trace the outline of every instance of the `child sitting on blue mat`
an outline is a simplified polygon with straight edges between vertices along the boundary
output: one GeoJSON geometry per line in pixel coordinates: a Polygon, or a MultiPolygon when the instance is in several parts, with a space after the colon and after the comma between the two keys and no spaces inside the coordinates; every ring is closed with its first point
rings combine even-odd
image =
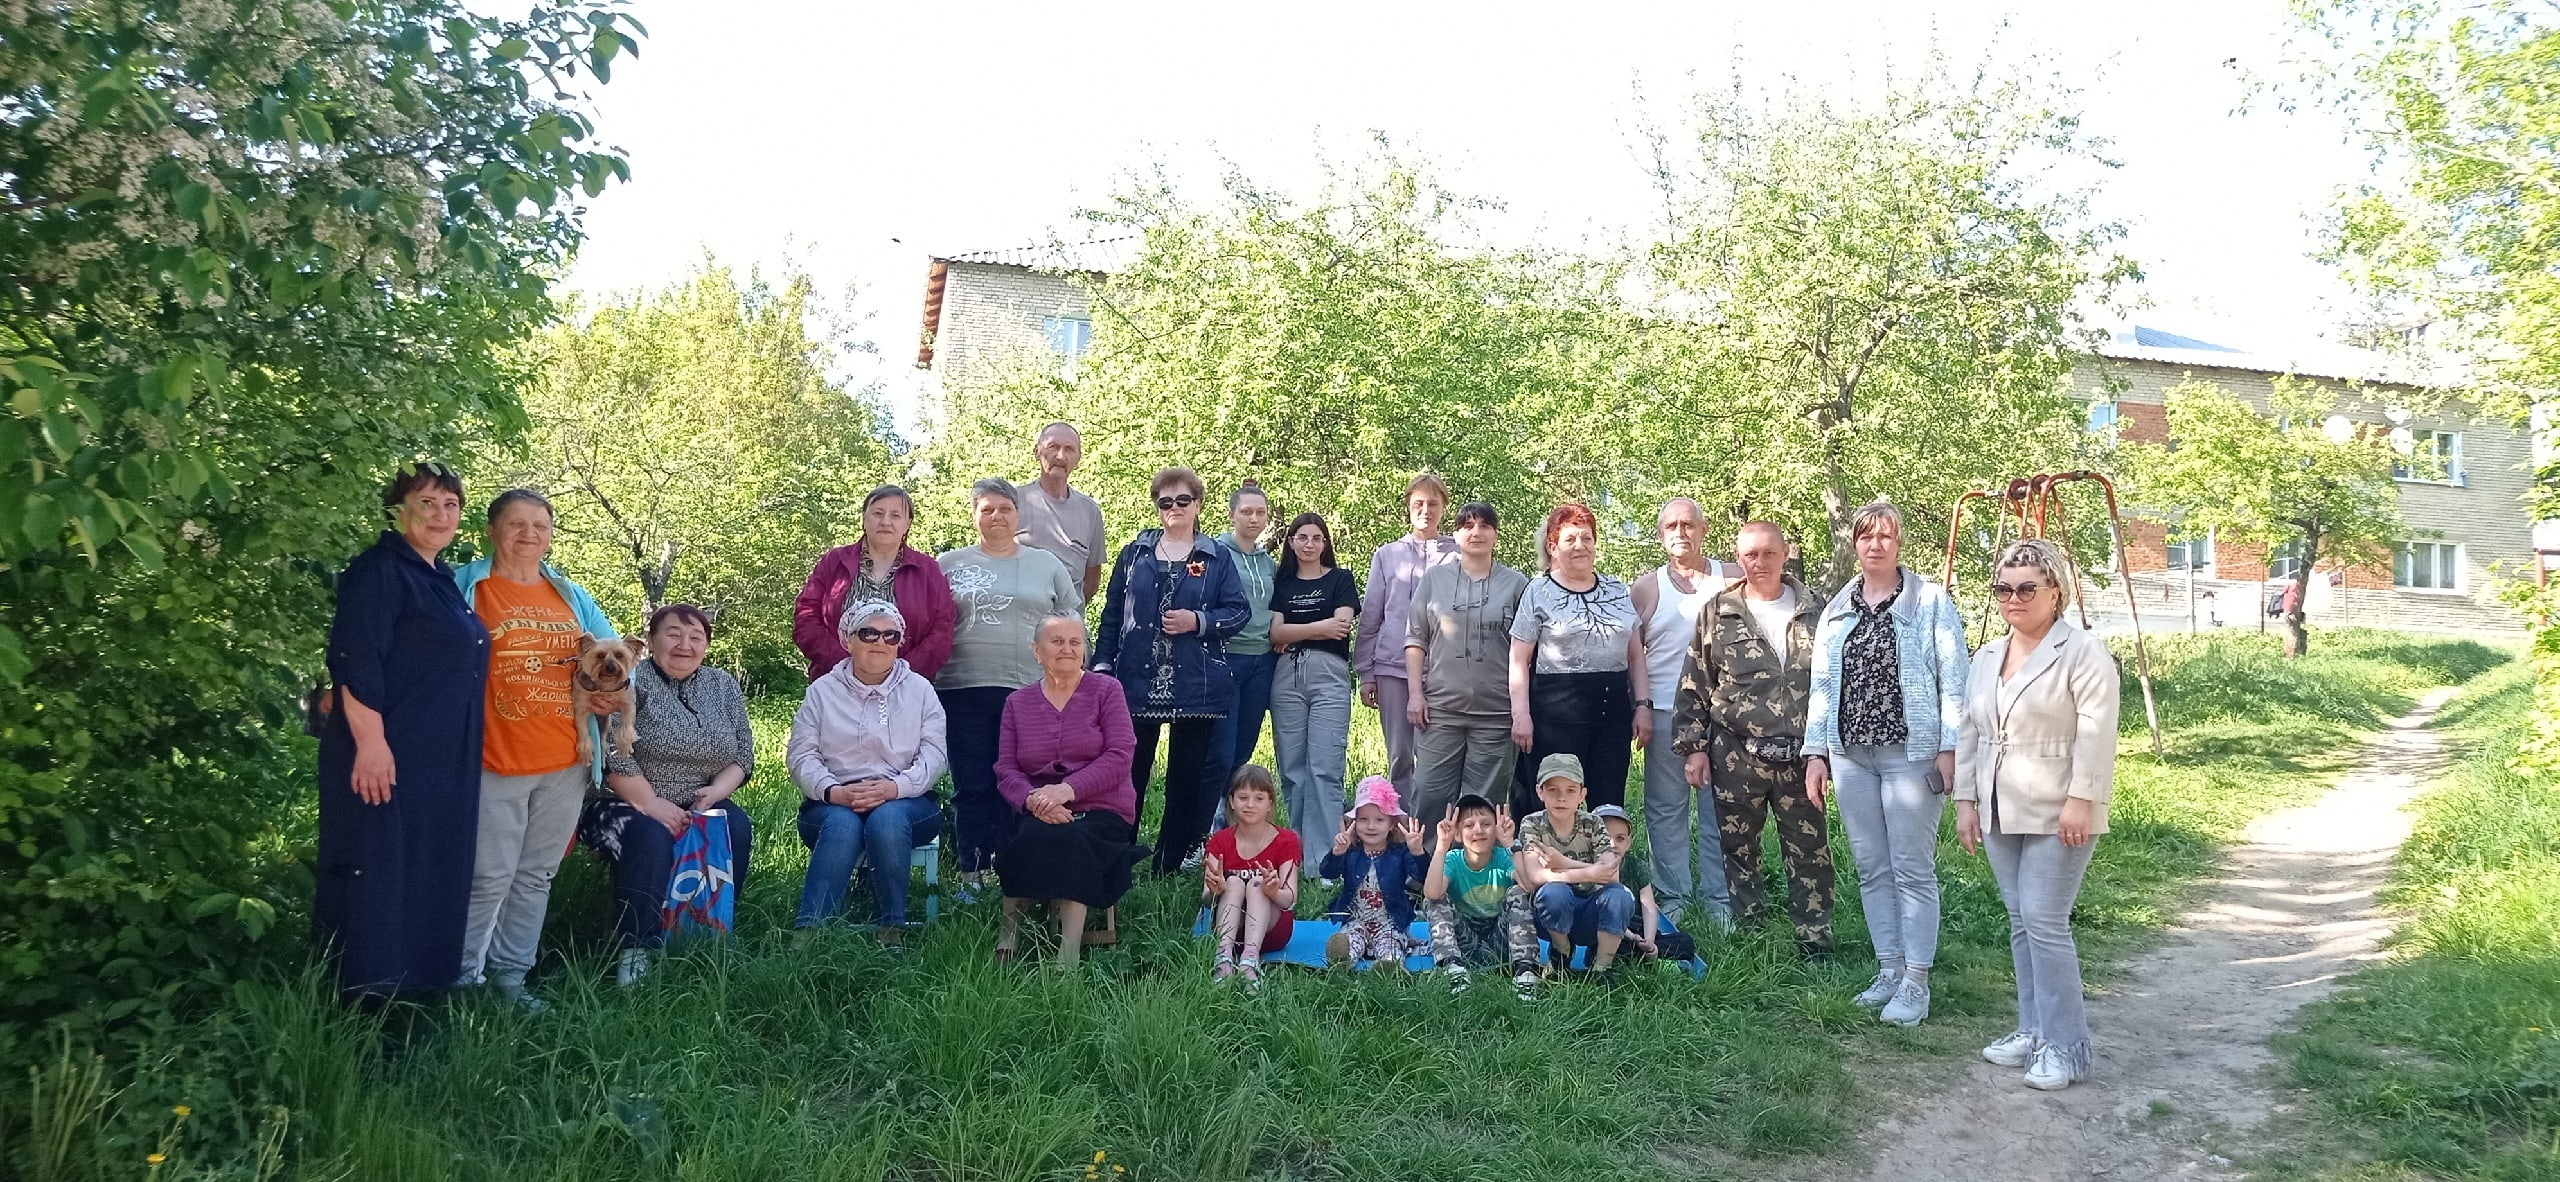
{"type": "Polygon", "coordinates": [[[1618,882],[1619,858],[1600,819],[1580,809],[1586,793],[1582,760],[1568,752],[1548,755],[1538,766],[1536,793],[1546,808],[1521,820],[1518,871],[1523,885],[1529,888],[1537,925],[1549,942],[1549,970],[1558,977],[1569,971],[1576,943],[1589,944],[1594,950],[1587,967],[1605,984],[1615,982],[1614,961],[1637,906],[1633,895],[1618,882]]]}
{"type": "Polygon", "coordinates": [[[1623,947],[1631,956],[1658,957],[1662,915],[1643,853],[1634,846],[1632,839],[1632,820],[1625,809],[1617,805],[1602,805],[1592,810],[1592,815],[1601,820],[1619,857],[1618,882],[1634,894],[1641,914],[1640,929],[1629,931],[1623,947]]]}
{"type": "Polygon", "coordinates": [[[1234,771],[1225,805],[1230,824],[1209,837],[1203,857],[1203,902],[1214,902],[1217,946],[1213,975],[1218,981],[1241,975],[1248,985],[1259,985],[1261,955],[1286,947],[1293,929],[1302,853],[1298,836],[1272,821],[1278,795],[1269,771],[1250,762],[1234,771]]]}
{"type": "Polygon", "coordinates": [[[1341,881],[1341,890],[1328,908],[1328,917],[1342,925],[1325,947],[1329,963],[1390,962],[1401,968],[1411,948],[1408,933],[1415,912],[1409,891],[1424,881],[1423,835],[1417,825],[1406,831],[1407,816],[1390,779],[1372,774],[1358,783],[1355,807],[1319,867],[1319,877],[1341,881]]]}
{"type": "Polygon", "coordinates": [[[1506,811],[1473,793],[1460,796],[1451,812],[1438,823],[1435,856],[1430,860],[1423,891],[1435,963],[1448,977],[1452,994],[1468,989],[1470,968],[1509,965],[1524,1000],[1531,994],[1538,974],[1537,943],[1526,894],[1518,886],[1510,844],[1517,832],[1506,811]]]}

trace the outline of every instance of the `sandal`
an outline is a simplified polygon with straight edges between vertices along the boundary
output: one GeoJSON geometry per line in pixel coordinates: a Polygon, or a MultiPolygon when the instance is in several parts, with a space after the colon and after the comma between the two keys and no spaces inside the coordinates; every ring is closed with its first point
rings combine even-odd
{"type": "Polygon", "coordinates": [[[999,965],[1007,965],[1013,962],[1017,956],[1017,947],[1000,944],[994,950],[994,960],[999,965]]]}

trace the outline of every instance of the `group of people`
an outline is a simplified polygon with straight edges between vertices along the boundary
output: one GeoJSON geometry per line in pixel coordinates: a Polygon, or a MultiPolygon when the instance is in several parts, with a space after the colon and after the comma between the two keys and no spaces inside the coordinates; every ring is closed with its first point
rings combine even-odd
{"type": "MultiPolygon", "coordinates": [[[[1434,960],[1462,990],[1470,968],[1503,967],[1524,997],[1588,948],[1587,969],[1606,980],[1623,952],[1651,952],[1682,915],[1729,927],[1763,920],[1763,831],[1775,824],[1795,941],[1806,956],[1831,956],[1834,879],[1826,801],[1837,798],[1880,971],[1856,1000],[1898,1025],[1924,1021],[1940,920],[1935,855],[1946,800],[1965,850],[1986,850],[2010,912],[2020,1028],[1982,1052],[2042,1088],[2067,1087],[2090,1063],[2070,911],[2107,812],[2116,736],[2117,674],[2103,643],[2063,622],[2070,562],[2052,542],[2027,539],[1999,555],[1991,592],[2009,631],[1971,654],[1948,593],[1901,564],[1902,517],[1881,501],[1851,519],[1858,575],[1825,601],[1788,572],[1788,539],[1767,521],[1742,524],[1731,564],[1707,556],[1701,507],[1676,498],[1656,518],[1663,562],[1630,584],[1598,571],[1599,522],[1584,505],[1557,505],[1541,522],[1534,578],[1496,560],[1502,516],[1483,501],[1460,505],[1427,473],[1405,488],[1406,534],[1374,552],[1365,583],[1339,562],[1328,521],[1304,512],[1276,532],[1270,497],[1249,481],[1226,495],[1227,533],[1204,531],[1208,491],[1195,471],[1169,466],[1149,482],[1156,522],[1111,552],[1099,504],[1069,484],[1083,452],[1075,427],[1056,422],[1037,437],[1035,481],[981,480],[970,492],[977,544],[934,557],[908,544],[916,506],[896,485],[865,498],[860,541],[821,555],[796,603],[794,635],[811,677],[785,753],[810,856],[794,923],[805,930],[838,921],[858,867],[868,862],[874,922],[890,940],[905,927],[911,854],[942,834],[944,773],[961,895],[1002,892],[998,959],[1015,958],[1025,915],[1045,903],[1059,924],[1059,963],[1075,963],[1090,911],[1115,906],[1148,855],[1161,875],[1197,873],[1217,935],[1213,973],[1258,981],[1261,955],[1287,944],[1301,883],[1331,891],[1337,961],[1434,960]],[[1389,766],[1347,794],[1347,746],[1355,705],[1377,711],[1389,766]],[[1625,795],[1639,751],[1645,843],[1638,849],[1625,795]],[[1151,848],[1136,831],[1151,788],[1163,793],[1151,848]],[[1253,760],[1269,720],[1277,776],[1253,760]]],[[[489,505],[490,556],[454,571],[439,560],[461,519],[461,481],[432,465],[403,473],[384,496],[396,526],[344,573],[329,655],[335,705],[323,739],[320,930],[351,993],[483,983],[522,1000],[552,876],[573,829],[614,864],[625,982],[649,971],[675,835],[752,776],[755,748],[737,682],[703,662],[713,621],[688,604],[655,612],[635,682],[637,744],[582,760],[564,659],[614,632],[585,592],[547,565],[549,503],[518,489],[489,505]]],[[[729,808],[733,863],[743,877],[753,836],[742,811],[729,808]]]]}

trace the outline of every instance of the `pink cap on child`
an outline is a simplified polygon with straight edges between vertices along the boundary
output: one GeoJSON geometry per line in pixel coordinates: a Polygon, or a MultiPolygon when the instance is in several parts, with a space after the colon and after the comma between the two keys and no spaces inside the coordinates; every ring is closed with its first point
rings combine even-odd
{"type": "Polygon", "coordinates": [[[1360,807],[1375,805],[1388,816],[1398,817],[1407,815],[1400,806],[1399,796],[1391,780],[1384,776],[1369,775],[1358,782],[1355,798],[1355,812],[1360,807]]]}

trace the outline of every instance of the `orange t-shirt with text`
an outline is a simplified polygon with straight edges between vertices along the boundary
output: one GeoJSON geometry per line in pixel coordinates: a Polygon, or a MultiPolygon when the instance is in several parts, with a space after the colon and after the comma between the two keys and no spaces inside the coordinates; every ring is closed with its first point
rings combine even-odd
{"type": "Polygon", "coordinates": [[[563,661],[575,656],[582,631],[568,605],[547,581],[517,583],[493,575],[476,583],[474,609],[491,636],[491,665],[487,682],[483,766],[489,773],[511,776],[543,774],[568,768],[578,762],[576,729],[571,707],[572,666],[563,661]]]}

